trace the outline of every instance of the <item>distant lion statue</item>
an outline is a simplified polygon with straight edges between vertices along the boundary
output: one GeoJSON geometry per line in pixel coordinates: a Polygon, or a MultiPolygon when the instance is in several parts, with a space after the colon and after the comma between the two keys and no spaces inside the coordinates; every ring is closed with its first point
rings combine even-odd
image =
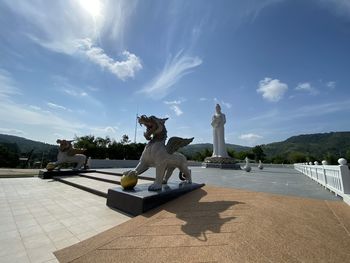
{"type": "Polygon", "coordinates": [[[59,145],[59,151],[57,156],[57,160],[54,164],[56,165],[54,166],[58,166],[65,163],[76,163],[76,166],[72,169],[77,170],[82,168],[86,168],[83,166],[85,166],[87,159],[85,155],[84,156],[85,149],[77,149],[73,148],[72,143],[75,140],[63,140],[59,139],[56,141],[59,145]]]}
{"type": "Polygon", "coordinates": [[[180,170],[180,179],[184,180],[187,183],[192,183],[190,168],[188,169],[186,157],[180,153],[175,152],[180,148],[185,146],[192,142],[194,138],[186,139],[176,137],[171,137],[165,146],[165,141],[167,137],[167,131],[165,127],[165,122],[168,118],[161,119],[154,116],[148,117],[144,115],[138,118],[138,123],[145,126],[146,130],[144,133],[144,137],[149,141],[144,150],[137,166],[134,170],[130,170],[124,173],[124,175],[139,175],[146,171],[150,167],[156,167],[156,177],[154,183],[149,186],[148,191],[157,191],[162,189],[162,184],[167,184],[168,180],[176,167],[180,170]]]}

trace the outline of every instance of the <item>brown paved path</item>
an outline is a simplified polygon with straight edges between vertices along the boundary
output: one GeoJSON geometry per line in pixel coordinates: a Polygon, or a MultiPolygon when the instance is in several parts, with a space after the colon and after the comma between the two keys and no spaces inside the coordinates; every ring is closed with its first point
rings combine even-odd
{"type": "Polygon", "coordinates": [[[350,207],[341,201],[326,201],[277,195],[216,187],[204,187],[168,203],[157,209],[128,221],[103,233],[55,253],[60,262],[239,262],[350,262],[350,207]]]}

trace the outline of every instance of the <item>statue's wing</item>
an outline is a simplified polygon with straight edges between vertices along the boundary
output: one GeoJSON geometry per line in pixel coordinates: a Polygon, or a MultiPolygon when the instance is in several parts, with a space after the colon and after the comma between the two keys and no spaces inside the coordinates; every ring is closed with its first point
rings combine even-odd
{"type": "Polygon", "coordinates": [[[171,154],[175,152],[182,147],[183,147],[189,144],[193,141],[194,138],[185,138],[175,137],[171,137],[168,141],[166,145],[166,149],[169,154],[171,154]]]}

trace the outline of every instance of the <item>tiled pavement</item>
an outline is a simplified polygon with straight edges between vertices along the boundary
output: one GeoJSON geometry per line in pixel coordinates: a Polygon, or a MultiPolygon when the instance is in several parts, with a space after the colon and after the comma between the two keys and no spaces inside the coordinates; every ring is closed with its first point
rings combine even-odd
{"type": "MultiPolygon", "coordinates": [[[[110,209],[105,205],[106,199],[83,191],[62,183],[51,180],[42,180],[38,178],[15,178],[11,179],[1,178],[0,186],[0,262],[57,262],[52,252],[79,242],[96,234],[127,221],[130,217],[110,209]]],[[[257,192],[263,192],[328,200],[339,200],[338,198],[312,181],[292,169],[276,168],[266,168],[262,171],[254,170],[250,173],[239,171],[212,169],[203,169],[199,167],[192,167],[193,181],[202,182],[212,185],[245,189],[257,192]]],[[[102,182],[94,182],[94,186],[104,191],[113,184],[102,182]]],[[[144,175],[154,177],[154,169],[150,169],[144,175]]],[[[121,172],[126,169],[111,169],[111,172],[121,172]]],[[[111,179],[116,177],[107,175],[99,175],[111,179]]],[[[178,180],[175,173],[171,180],[178,180]]],[[[144,183],[141,179],[139,183],[144,183]]]]}
{"type": "Polygon", "coordinates": [[[105,205],[106,199],[55,181],[49,180],[43,180],[36,178],[16,178],[12,179],[0,179],[0,262],[58,262],[52,252],[78,242],[126,221],[131,217],[112,210],[105,205]]]}

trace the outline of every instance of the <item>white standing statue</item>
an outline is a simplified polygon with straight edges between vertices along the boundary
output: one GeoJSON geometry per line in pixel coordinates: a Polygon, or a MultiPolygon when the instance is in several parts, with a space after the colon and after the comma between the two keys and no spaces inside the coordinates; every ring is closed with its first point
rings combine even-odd
{"type": "Polygon", "coordinates": [[[228,155],[226,149],[225,143],[224,126],[226,122],[226,117],[224,116],[226,115],[221,112],[221,108],[219,104],[217,104],[216,107],[216,111],[212,118],[212,120],[211,124],[213,128],[213,153],[212,157],[228,157],[228,155]]]}
{"type": "Polygon", "coordinates": [[[251,170],[251,166],[250,166],[248,157],[246,157],[245,160],[246,163],[245,166],[244,165],[242,169],[246,171],[246,172],[250,172],[251,170]]]}

